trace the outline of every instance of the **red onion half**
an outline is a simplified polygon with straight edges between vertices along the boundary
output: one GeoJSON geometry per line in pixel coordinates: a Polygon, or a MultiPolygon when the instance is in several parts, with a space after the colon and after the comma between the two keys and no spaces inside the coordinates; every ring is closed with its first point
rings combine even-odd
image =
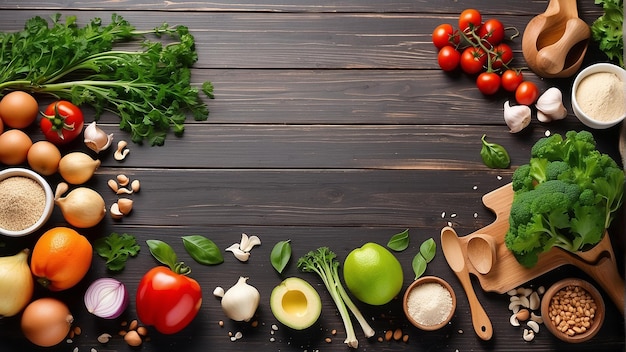
{"type": "Polygon", "coordinates": [[[129,302],[129,296],[124,284],[117,280],[112,278],[100,278],[92,283],[85,292],[84,301],[86,307],[89,312],[101,318],[112,319],[116,318],[122,314],[127,307],[129,302]]]}

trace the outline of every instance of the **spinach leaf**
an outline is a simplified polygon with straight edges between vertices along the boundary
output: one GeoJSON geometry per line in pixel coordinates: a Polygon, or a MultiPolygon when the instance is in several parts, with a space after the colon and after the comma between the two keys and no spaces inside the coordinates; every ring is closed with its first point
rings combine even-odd
{"type": "Polygon", "coordinates": [[[408,229],[405,230],[392,236],[388,242],[387,247],[395,251],[399,252],[404,250],[408,248],[409,244],[409,236],[408,229]]]}
{"type": "Polygon", "coordinates": [[[218,246],[211,240],[199,235],[192,235],[188,236],[183,236],[182,238],[185,249],[194,260],[201,264],[208,265],[214,265],[222,263],[224,260],[221,252],[218,246]]]}
{"type": "Polygon", "coordinates": [[[281,274],[290,260],[292,251],[291,248],[290,240],[285,241],[279,241],[273,248],[270,254],[270,260],[273,267],[281,274]]]}
{"type": "Polygon", "coordinates": [[[483,135],[481,139],[482,143],[480,154],[485,165],[490,168],[497,169],[502,169],[507,168],[510,164],[510,157],[508,153],[504,147],[498,144],[494,143],[490,143],[485,140],[486,135],[483,135]]]}

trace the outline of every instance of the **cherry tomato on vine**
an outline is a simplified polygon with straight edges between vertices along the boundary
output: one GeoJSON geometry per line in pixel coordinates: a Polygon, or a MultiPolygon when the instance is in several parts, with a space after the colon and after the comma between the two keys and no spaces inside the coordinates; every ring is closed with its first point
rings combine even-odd
{"type": "Polygon", "coordinates": [[[500,43],[494,47],[493,51],[495,52],[495,56],[491,57],[492,63],[492,68],[496,70],[501,68],[505,65],[508,65],[513,59],[513,52],[509,45],[504,43],[500,43]]]}
{"type": "Polygon", "coordinates": [[[479,37],[486,41],[493,46],[497,45],[502,42],[504,38],[505,32],[503,24],[499,20],[495,19],[488,19],[481,25],[477,33],[479,37]]]}
{"type": "Polygon", "coordinates": [[[501,77],[501,82],[502,86],[505,90],[510,92],[514,92],[523,80],[523,76],[522,72],[513,69],[509,69],[504,71],[501,77]]]}
{"type": "Polygon", "coordinates": [[[460,31],[464,31],[470,27],[470,24],[473,29],[477,29],[482,23],[482,17],[479,11],[475,9],[465,9],[460,15],[458,21],[460,31]]]}
{"type": "Polygon", "coordinates": [[[436,48],[440,49],[446,46],[450,46],[458,44],[460,42],[460,38],[458,33],[456,33],[452,25],[448,24],[440,24],[433,30],[432,37],[432,41],[436,48]]]}
{"type": "Polygon", "coordinates": [[[483,72],[477,77],[476,84],[480,92],[485,95],[491,95],[495,94],[499,90],[501,82],[501,78],[497,73],[493,72],[483,72]]]}
{"type": "Polygon", "coordinates": [[[153,325],[161,334],[173,334],[181,330],[191,322],[199,311],[202,301],[201,287],[196,280],[175,272],[165,266],[157,266],[148,271],[142,278],[138,286],[136,298],[136,310],[139,318],[145,325],[153,325]]]}
{"type": "Polygon", "coordinates": [[[60,100],[49,105],[43,113],[43,117],[40,121],[40,127],[46,139],[54,144],[58,145],[67,144],[82,134],[84,123],[84,119],[82,111],[75,105],[67,101],[60,100]]]}
{"type": "Polygon", "coordinates": [[[445,71],[451,71],[455,70],[458,66],[460,61],[461,55],[454,47],[449,46],[445,46],[439,51],[438,56],[438,63],[441,69],[445,71]]]}
{"type": "Polygon", "coordinates": [[[530,105],[534,103],[538,98],[539,94],[539,90],[536,85],[532,82],[528,81],[524,81],[516,88],[515,93],[516,100],[519,104],[526,105],[530,105]]]}
{"type": "Polygon", "coordinates": [[[461,55],[460,64],[463,71],[468,74],[475,74],[483,70],[486,63],[487,57],[486,53],[480,48],[468,47],[463,52],[461,55]]]}

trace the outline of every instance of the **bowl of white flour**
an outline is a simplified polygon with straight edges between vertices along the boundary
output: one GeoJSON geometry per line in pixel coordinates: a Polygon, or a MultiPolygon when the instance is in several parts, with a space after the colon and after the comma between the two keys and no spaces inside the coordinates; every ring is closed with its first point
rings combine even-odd
{"type": "Polygon", "coordinates": [[[572,89],[572,108],[575,115],[582,123],[589,127],[597,129],[605,129],[614,126],[624,120],[626,116],[626,71],[619,66],[607,63],[599,63],[590,66],[581,71],[577,76],[574,81],[572,89]]]}

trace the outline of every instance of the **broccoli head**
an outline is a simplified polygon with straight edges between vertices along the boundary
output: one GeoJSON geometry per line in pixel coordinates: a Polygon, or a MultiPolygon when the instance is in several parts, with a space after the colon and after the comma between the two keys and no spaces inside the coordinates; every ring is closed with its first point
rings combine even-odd
{"type": "Polygon", "coordinates": [[[557,134],[538,140],[531,150],[531,157],[528,164],[521,165],[513,174],[512,183],[514,192],[514,197],[510,212],[509,229],[505,237],[505,243],[522,265],[531,266],[537,262],[539,254],[555,246],[570,251],[576,251],[599,242],[623,202],[624,184],[624,172],[611,157],[598,151],[592,134],[587,131],[570,131],[565,134],[565,138],[557,134]]]}

